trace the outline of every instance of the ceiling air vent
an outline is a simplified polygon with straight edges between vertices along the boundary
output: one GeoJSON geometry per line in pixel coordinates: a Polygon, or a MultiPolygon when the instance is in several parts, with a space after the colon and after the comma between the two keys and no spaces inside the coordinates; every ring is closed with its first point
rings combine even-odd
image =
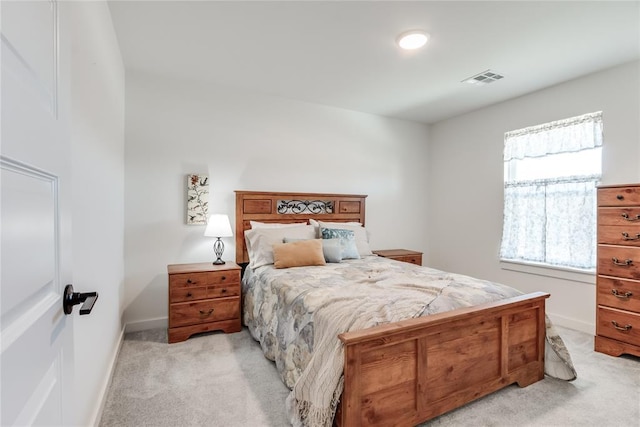
{"type": "Polygon", "coordinates": [[[487,70],[483,72],[478,74],[477,74],[462,81],[464,83],[479,85],[483,85],[488,84],[494,82],[503,78],[504,76],[495,72],[491,70],[487,70]]]}

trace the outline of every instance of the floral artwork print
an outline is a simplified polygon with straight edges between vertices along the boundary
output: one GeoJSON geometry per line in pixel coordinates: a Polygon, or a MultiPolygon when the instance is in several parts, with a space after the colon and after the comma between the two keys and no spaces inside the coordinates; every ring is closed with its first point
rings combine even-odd
{"type": "Polygon", "coordinates": [[[208,175],[198,174],[191,174],[187,176],[187,224],[194,225],[206,225],[208,213],[208,196],[209,192],[208,185],[208,175]]]}

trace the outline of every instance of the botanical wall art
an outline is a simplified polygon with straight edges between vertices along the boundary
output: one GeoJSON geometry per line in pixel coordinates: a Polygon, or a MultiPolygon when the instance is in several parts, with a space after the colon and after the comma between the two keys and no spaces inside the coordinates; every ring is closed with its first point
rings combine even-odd
{"type": "Polygon", "coordinates": [[[191,174],[187,176],[187,215],[186,222],[190,225],[206,225],[208,214],[208,198],[209,192],[208,179],[208,175],[204,174],[191,174]]]}

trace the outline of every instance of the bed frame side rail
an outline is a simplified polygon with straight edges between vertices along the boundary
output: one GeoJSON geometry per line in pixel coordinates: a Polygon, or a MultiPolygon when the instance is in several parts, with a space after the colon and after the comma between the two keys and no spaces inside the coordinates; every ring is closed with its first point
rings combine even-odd
{"type": "Polygon", "coordinates": [[[545,318],[545,301],[549,294],[537,292],[492,303],[341,334],[339,338],[344,344],[345,356],[344,389],[336,423],[343,426],[416,425],[514,383],[524,387],[544,378],[545,318]]]}

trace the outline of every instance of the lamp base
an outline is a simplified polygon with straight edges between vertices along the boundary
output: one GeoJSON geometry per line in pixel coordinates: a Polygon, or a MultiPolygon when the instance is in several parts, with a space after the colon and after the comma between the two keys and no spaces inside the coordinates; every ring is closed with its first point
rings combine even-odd
{"type": "Polygon", "coordinates": [[[225,260],[224,262],[221,258],[222,254],[223,256],[224,248],[224,244],[221,240],[219,236],[214,243],[213,249],[214,247],[214,254],[215,254],[217,258],[213,263],[215,265],[220,265],[225,264],[225,260]]]}

